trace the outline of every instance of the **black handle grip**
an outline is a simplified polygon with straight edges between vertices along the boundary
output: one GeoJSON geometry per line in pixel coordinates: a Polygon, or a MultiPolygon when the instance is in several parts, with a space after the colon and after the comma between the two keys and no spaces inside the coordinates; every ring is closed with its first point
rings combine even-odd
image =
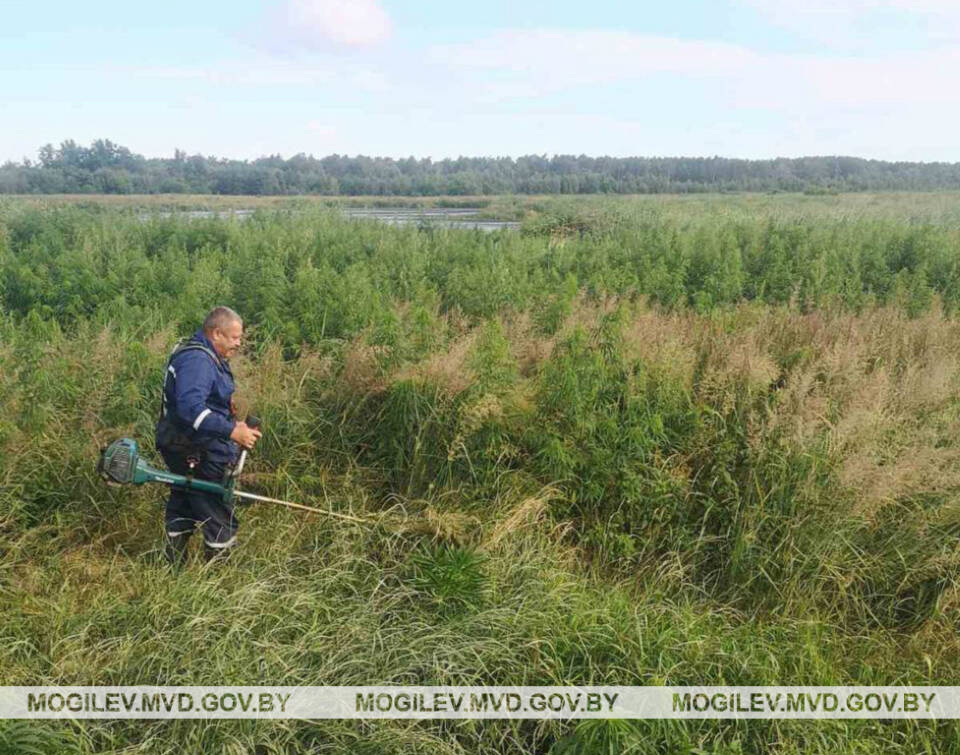
{"type": "Polygon", "coordinates": [[[261,421],[259,418],[252,415],[248,415],[245,421],[245,423],[249,428],[253,429],[257,429],[261,426],[261,421]]]}

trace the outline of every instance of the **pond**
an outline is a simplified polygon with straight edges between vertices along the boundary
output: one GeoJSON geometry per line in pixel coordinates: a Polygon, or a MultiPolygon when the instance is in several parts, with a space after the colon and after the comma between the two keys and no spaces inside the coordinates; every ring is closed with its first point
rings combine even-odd
{"type": "MultiPolygon", "coordinates": [[[[408,225],[413,224],[433,227],[475,229],[487,232],[502,230],[517,230],[521,224],[513,221],[502,221],[479,218],[480,209],[456,208],[376,208],[346,207],[341,210],[346,217],[356,219],[369,219],[393,225],[408,225]]],[[[186,210],[151,212],[140,213],[141,220],[147,220],[153,217],[220,218],[247,219],[257,210],[251,209],[228,209],[226,210],[186,210]]]]}
{"type": "Polygon", "coordinates": [[[519,222],[490,220],[475,217],[481,211],[477,209],[427,208],[344,208],[343,212],[348,218],[373,219],[393,225],[406,225],[413,224],[439,227],[475,229],[490,232],[504,229],[513,230],[520,228],[519,222]]]}

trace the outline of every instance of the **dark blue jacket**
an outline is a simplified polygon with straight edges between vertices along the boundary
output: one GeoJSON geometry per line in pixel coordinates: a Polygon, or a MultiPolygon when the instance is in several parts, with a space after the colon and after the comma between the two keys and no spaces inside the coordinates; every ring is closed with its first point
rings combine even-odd
{"type": "Polygon", "coordinates": [[[234,379],[227,360],[220,357],[201,328],[184,345],[200,344],[213,354],[197,349],[175,352],[168,364],[164,382],[161,422],[165,419],[192,441],[206,449],[208,458],[214,461],[233,463],[239,455],[239,445],[229,437],[236,424],[230,409],[230,401],[235,388],[234,379]]]}

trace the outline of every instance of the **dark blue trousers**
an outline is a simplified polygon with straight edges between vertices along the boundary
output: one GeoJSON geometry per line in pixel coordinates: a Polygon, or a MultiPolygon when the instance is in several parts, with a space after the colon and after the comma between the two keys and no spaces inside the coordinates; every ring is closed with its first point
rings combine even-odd
{"type": "MultiPolygon", "coordinates": [[[[172,487],[165,511],[165,527],[168,538],[188,537],[198,527],[202,527],[205,544],[211,549],[224,550],[235,545],[238,525],[232,504],[226,504],[218,494],[202,491],[172,487]]],[[[227,463],[208,460],[203,460],[193,471],[193,477],[223,484],[228,467],[227,463]]],[[[170,471],[176,474],[185,475],[190,471],[185,457],[161,450],[162,455],[170,471]]]]}

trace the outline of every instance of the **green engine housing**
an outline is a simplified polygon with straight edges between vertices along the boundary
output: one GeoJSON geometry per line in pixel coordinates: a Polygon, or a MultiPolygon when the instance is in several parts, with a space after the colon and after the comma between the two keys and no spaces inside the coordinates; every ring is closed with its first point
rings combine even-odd
{"type": "Polygon", "coordinates": [[[228,503],[233,500],[234,477],[230,477],[227,484],[220,484],[206,480],[201,480],[160,470],[150,465],[140,456],[137,441],[129,438],[122,438],[113,442],[103,450],[96,470],[108,484],[130,484],[139,485],[150,482],[158,482],[181,488],[201,490],[218,494],[228,503]]]}

